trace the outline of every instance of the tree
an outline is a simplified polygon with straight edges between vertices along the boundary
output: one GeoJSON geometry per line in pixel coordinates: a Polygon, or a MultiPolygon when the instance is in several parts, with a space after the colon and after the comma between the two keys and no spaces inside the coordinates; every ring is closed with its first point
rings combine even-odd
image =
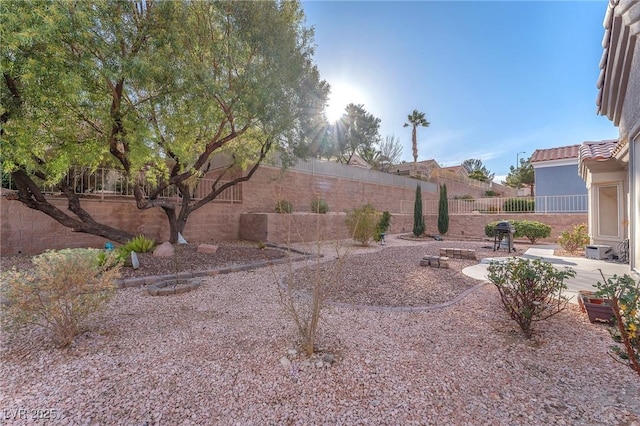
{"type": "Polygon", "coordinates": [[[418,237],[424,234],[425,229],[424,218],[422,212],[422,199],[421,186],[419,183],[416,188],[416,192],[414,208],[414,221],[413,232],[414,236],[418,237]]]}
{"type": "Polygon", "coordinates": [[[399,139],[392,135],[391,136],[387,135],[380,143],[380,155],[377,164],[377,168],[382,171],[388,172],[393,164],[397,164],[402,154],[402,146],[399,139]]]}
{"type": "Polygon", "coordinates": [[[338,154],[338,160],[343,163],[348,164],[353,156],[356,152],[362,156],[367,156],[371,158],[375,155],[376,151],[374,147],[380,140],[379,129],[381,120],[365,110],[363,105],[358,105],[351,103],[345,107],[345,113],[336,124],[335,129],[335,135],[338,154]]]}
{"type": "Polygon", "coordinates": [[[184,230],[189,215],[217,197],[223,190],[251,178],[269,151],[279,149],[287,158],[308,153],[309,144],[324,127],[323,110],[329,90],[313,62],[313,31],[304,26],[304,15],[299,2],[153,2],[149,1],[55,2],[41,1],[6,1],[0,11],[3,24],[0,30],[2,40],[1,133],[0,145],[4,171],[10,173],[17,188],[17,200],[46,214],[68,227],[123,243],[132,236],[127,232],[98,222],[83,208],[82,199],[65,179],[72,165],[119,168],[126,176],[139,209],[162,208],[169,223],[171,242],[184,230]],[[224,153],[230,160],[227,166],[216,171],[216,179],[202,198],[194,200],[192,194],[208,169],[212,156],[224,153]],[[39,190],[39,183],[53,184],[68,200],[68,212],[50,203],[39,190]],[[161,193],[169,189],[181,197],[163,198],[161,193]]]}
{"type": "Polygon", "coordinates": [[[525,186],[529,187],[531,196],[535,195],[534,194],[535,176],[533,167],[530,162],[530,158],[528,159],[521,158],[519,167],[510,166],[510,171],[506,178],[505,183],[507,186],[520,189],[525,186]]]}
{"type": "Polygon", "coordinates": [[[462,167],[466,170],[469,178],[483,182],[490,182],[494,179],[495,174],[491,172],[483,165],[481,160],[477,159],[467,159],[462,163],[462,167]]]}
{"type": "Polygon", "coordinates": [[[440,187],[439,203],[438,218],[438,230],[441,235],[448,233],[449,221],[448,204],[447,191],[446,184],[442,184],[440,187]]]}
{"type": "Polygon", "coordinates": [[[408,122],[402,127],[412,127],[412,146],[414,161],[414,167],[418,157],[417,138],[417,127],[420,126],[425,127],[429,127],[430,123],[425,119],[425,113],[420,112],[415,108],[412,113],[413,114],[408,115],[408,122]]]}

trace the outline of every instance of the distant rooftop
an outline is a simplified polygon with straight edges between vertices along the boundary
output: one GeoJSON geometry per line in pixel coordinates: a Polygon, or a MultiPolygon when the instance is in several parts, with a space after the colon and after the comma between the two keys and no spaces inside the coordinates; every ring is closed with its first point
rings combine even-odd
{"type": "Polygon", "coordinates": [[[546,149],[537,149],[532,155],[530,161],[531,163],[538,162],[555,160],[572,159],[578,159],[580,154],[580,144],[546,149]]]}

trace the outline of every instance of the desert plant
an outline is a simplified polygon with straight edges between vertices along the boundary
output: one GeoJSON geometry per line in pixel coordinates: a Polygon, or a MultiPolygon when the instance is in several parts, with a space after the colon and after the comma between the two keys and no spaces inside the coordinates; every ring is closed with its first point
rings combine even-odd
{"type": "Polygon", "coordinates": [[[530,212],[535,211],[535,202],[533,199],[519,198],[510,198],[505,200],[503,204],[503,210],[507,212],[530,212]]]}
{"type": "Polygon", "coordinates": [[[440,187],[439,205],[438,216],[438,232],[443,235],[448,232],[449,222],[448,204],[447,191],[446,184],[442,184],[440,187]]]}
{"type": "Polygon", "coordinates": [[[275,209],[276,213],[284,214],[288,214],[292,213],[293,209],[292,204],[288,201],[283,199],[276,201],[276,204],[275,209]]]}
{"type": "Polygon", "coordinates": [[[609,299],[612,304],[616,321],[616,332],[611,333],[616,345],[610,347],[613,353],[640,375],[640,281],[637,285],[632,277],[626,274],[622,277],[615,275],[611,278],[605,279],[604,275],[600,269],[603,281],[596,284],[598,290],[595,295],[609,299]]]}
{"type": "Polygon", "coordinates": [[[367,246],[369,242],[374,236],[376,231],[376,227],[380,217],[380,213],[370,204],[367,204],[359,208],[356,208],[347,214],[346,220],[345,222],[350,234],[354,240],[359,241],[362,245],[367,246]]]}
{"type": "Polygon", "coordinates": [[[561,233],[558,239],[558,244],[565,250],[571,253],[574,253],[580,250],[583,250],[585,246],[589,244],[590,240],[588,233],[588,228],[586,224],[578,224],[573,227],[571,231],[566,230],[561,233]]]}
{"type": "MultiPolygon", "coordinates": [[[[335,247],[337,263],[336,268],[322,268],[323,229],[321,229],[319,215],[316,219],[316,239],[305,251],[316,255],[308,257],[303,261],[307,263],[303,267],[294,269],[294,260],[288,261],[288,275],[280,282],[274,268],[272,272],[275,280],[279,282],[278,288],[280,302],[285,312],[292,320],[300,340],[303,351],[309,356],[313,354],[317,348],[316,342],[318,329],[322,320],[322,312],[325,305],[327,294],[332,286],[337,286],[341,277],[342,266],[346,258],[346,250],[342,249],[338,241],[335,247]]],[[[292,235],[288,235],[289,241],[292,235]]]]}
{"type": "Polygon", "coordinates": [[[523,220],[518,222],[515,226],[516,226],[516,233],[520,236],[526,237],[532,243],[530,244],[534,244],[540,239],[549,237],[551,233],[551,227],[548,225],[540,222],[523,220]]]}
{"type": "Polygon", "coordinates": [[[93,313],[103,307],[116,291],[115,281],[119,276],[120,269],[114,254],[101,266],[99,256],[102,250],[92,249],[66,249],[58,251],[48,251],[33,258],[34,269],[26,272],[18,271],[14,268],[2,274],[2,292],[3,302],[6,306],[2,316],[2,324],[10,329],[17,329],[24,325],[32,325],[44,328],[49,332],[54,343],[60,347],[69,345],[82,330],[82,322],[93,313]]]}
{"type": "Polygon", "coordinates": [[[328,204],[327,203],[324,199],[318,198],[314,198],[311,202],[311,211],[314,213],[326,214],[329,210],[328,204]]]}
{"type": "Polygon", "coordinates": [[[512,258],[506,261],[491,261],[488,270],[488,278],[498,289],[502,303],[509,316],[518,323],[526,338],[530,338],[532,334],[532,323],[549,318],[565,309],[568,299],[561,293],[567,288],[564,279],[575,276],[575,271],[570,268],[566,268],[562,271],[556,270],[551,263],[537,259],[532,261],[525,259],[512,258]]]}
{"type": "MultiPolygon", "coordinates": [[[[131,261],[131,252],[144,253],[152,251],[157,246],[155,240],[146,238],[143,234],[133,238],[123,245],[118,247],[115,251],[115,255],[118,261],[125,266],[132,266],[131,261]]],[[[104,256],[100,256],[102,260],[106,258],[106,253],[104,256]]]]}
{"type": "Polygon", "coordinates": [[[382,214],[380,219],[376,226],[376,229],[373,237],[375,241],[380,241],[381,237],[381,234],[386,233],[390,225],[390,221],[392,216],[388,211],[384,211],[382,214]]]}
{"type": "Polygon", "coordinates": [[[416,188],[416,193],[414,207],[414,216],[413,235],[417,237],[423,235],[425,230],[424,218],[422,212],[422,196],[421,187],[419,183],[416,188]]]}

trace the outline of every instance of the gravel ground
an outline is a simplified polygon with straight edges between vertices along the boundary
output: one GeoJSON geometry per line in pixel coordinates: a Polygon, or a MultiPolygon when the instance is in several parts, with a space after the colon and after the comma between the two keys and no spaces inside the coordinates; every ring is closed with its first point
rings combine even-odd
{"type": "MultiPolygon", "coordinates": [[[[296,336],[292,324],[280,308],[276,281],[291,273],[288,265],[212,277],[195,292],[165,297],[151,297],[141,288],[120,289],[110,306],[90,322],[91,329],[66,350],[54,350],[40,331],[27,330],[9,341],[4,333],[0,358],[0,414],[5,424],[36,424],[35,420],[15,420],[16,413],[29,417],[55,410],[56,420],[48,424],[136,425],[353,424],[640,425],[640,379],[627,367],[620,365],[606,354],[611,341],[606,326],[591,323],[574,307],[538,325],[533,340],[522,339],[515,324],[502,311],[495,288],[487,284],[448,308],[419,312],[385,312],[332,306],[326,309],[318,340],[323,352],[332,354],[336,362],[317,368],[295,352],[296,336]]],[[[361,261],[360,254],[371,257],[368,265],[377,264],[368,274],[355,274],[348,279],[353,284],[380,282],[374,271],[394,269],[401,244],[425,253],[437,247],[436,243],[409,243],[390,238],[388,248],[354,248],[345,259],[345,270],[361,261]]],[[[335,261],[331,247],[322,249],[327,261],[335,261]]],[[[446,243],[465,249],[470,243],[446,243]]]]}

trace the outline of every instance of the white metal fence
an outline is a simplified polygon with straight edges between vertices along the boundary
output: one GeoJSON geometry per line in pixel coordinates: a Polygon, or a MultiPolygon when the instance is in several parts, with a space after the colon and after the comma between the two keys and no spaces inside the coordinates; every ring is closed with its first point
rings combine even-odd
{"type": "MultiPolygon", "coordinates": [[[[121,170],[104,168],[93,169],[78,166],[71,169],[64,179],[67,184],[74,189],[75,193],[102,198],[117,197],[134,197],[133,183],[121,170]]],[[[192,198],[196,201],[206,196],[210,191],[215,179],[198,178],[190,188],[192,198]]],[[[223,191],[213,202],[221,202],[238,203],[242,202],[242,182],[223,191]]],[[[55,185],[40,183],[39,188],[44,194],[55,195],[61,195],[59,188],[55,185]]],[[[170,186],[161,191],[160,198],[180,198],[175,186],[170,186]]],[[[142,189],[145,194],[149,194],[155,187],[151,182],[143,182],[142,189]]],[[[14,189],[9,174],[7,179],[2,181],[3,188],[14,189]]],[[[219,181],[218,186],[222,185],[228,181],[219,181]]]]}
{"type": "MultiPolygon", "coordinates": [[[[587,213],[587,194],[579,195],[543,196],[525,197],[497,198],[496,197],[472,199],[448,199],[448,208],[449,214],[472,214],[476,213],[493,214],[508,212],[517,213],[540,213],[544,214],[551,213],[587,213]]],[[[439,200],[423,200],[423,214],[438,214],[439,200]]],[[[401,200],[401,213],[412,213],[414,208],[414,201],[408,200],[401,200]]]]}

